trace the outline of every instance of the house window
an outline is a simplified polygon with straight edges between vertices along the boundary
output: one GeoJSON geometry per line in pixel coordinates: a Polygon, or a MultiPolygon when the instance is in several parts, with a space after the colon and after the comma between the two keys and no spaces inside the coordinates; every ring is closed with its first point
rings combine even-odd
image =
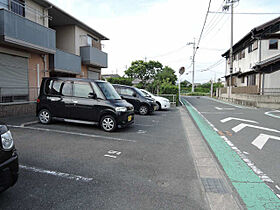
{"type": "Polygon", "coordinates": [[[25,17],[25,1],[23,0],[12,0],[11,3],[11,11],[21,16],[25,17]]]}
{"type": "Polygon", "coordinates": [[[245,77],[243,75],[241,78],[241,83],[244,83],[245,81],[245,77]]]}
{"type": "Polygon", "coordinates": [[[252,86],[256,85],[256,76],[254,73],[253,75],[249,75],[247,78],[247,86],[252,86]]]}
{"type": "Polygon", "coordinates": [[[248,53],[249,53],[253,51],[253,47],[251,43],[248,47],[248,53]]]}
{"type": "Polygon", "coordinates": [[[253,44],[253,50],[252,48],[253,51],[257,49],[258,49],[258,40],[256,40],[253,44]]]}
{"type": "Polygon", "coordinates": [[[99,42],[97,41],[99,40],[91,36],[87,35],[87,45],[90,46],[95,46],[95,43],[99,42]]]}
{"type": "Polygon", "coordinates": [[[241,58],[245,58],[245,50],[242,50],[241,53],[241,58]]]}
{"type": "Polygon", "coordinates": [[[272,49],[276,49],[277,51],[278,47],[278,40],[276,39],[271,39],[273,40],[269,40],[269,49],[271,50],[272,49]]]}

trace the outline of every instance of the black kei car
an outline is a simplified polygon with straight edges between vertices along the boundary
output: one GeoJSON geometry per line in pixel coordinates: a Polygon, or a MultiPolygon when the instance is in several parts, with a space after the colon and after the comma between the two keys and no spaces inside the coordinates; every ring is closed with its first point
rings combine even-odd
{"type": "Polygon", "coordinates": [[[147,97],[137,88],[136,87],[121,85],[117,84],[113,84],[113,86],[122,98],[129,102],[130,103],[134,106],[135,112],[137,112],[141,115],[145,115],[150,114],[159,108],[158,107],[158,106],[154,99],[147,97]]]}
{"type": "Polygon", "coordinates": [[[122,99],[110,83],[103,81],[87,79],[65,78],[43,78],[41,85],[40,92],[37,102],[37,115],[41,123],[46,124],[50,123],[53,120],[60,120],[68,122],[72,122],[90,124],[99,124],[103,130],[109,132],[113,131],[118,127],[126,127],[134,122],[134,107],[126,101],[122,99]]]}
{"type": "Polygon", "coordinates": [[[18,158],[11,133],[8,128],[7,126],[0,122],[0,135],[1,139],[0,144],[0,193],[12,186],[17,182],[18,176],[18,171],[19,167],[18,162],[18,158]]]}

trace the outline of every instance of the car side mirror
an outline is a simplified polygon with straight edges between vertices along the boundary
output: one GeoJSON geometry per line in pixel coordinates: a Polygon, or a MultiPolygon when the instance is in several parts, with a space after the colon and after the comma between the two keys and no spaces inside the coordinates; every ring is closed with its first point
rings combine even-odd
{"type": "Polygon", "coordinates": [[[92,92],[88,94],[88,98],[93,99],[97,99],[97,95],[94,93],[92,92]]]}
{"type": "Polygon", "coordinates": [[[137,94],[135,92],[131,95],[134,97],[137,97],[137,94]]]}

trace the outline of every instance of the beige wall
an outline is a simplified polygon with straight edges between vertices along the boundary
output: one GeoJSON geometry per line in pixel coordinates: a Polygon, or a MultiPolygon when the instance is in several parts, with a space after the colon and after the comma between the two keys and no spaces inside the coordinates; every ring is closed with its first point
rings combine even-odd
{"type": "Polygon", "coordinates": [[[280,70],[277,71],[269,74],[265,74],[264,87],[265,88],[280,88],[279,77],[280,79],[280,70]]]}
{"type": "Polygon", "coordinates": [[[44,77],[48,77],[49,75],[48,68],[49,70],[48,59],[48,55],[47,58],[47,72],[44,72],[45,67],[43,57],[40,56],[42,55],[31,53],[29,58],[28,61],[28,68],[29,86],[30,90],[29,91],[29,96],[30,96],[29,100],[32,101],[36,100],[38,96],[38,92],[37,87],[41,85],[42,78],[44,77]],[[39,81],[37,81],[37,64],[39,64],[39,81]]]}
{"type": "Polygon", "coordinates": [[[45,26],[48,27],[48,10],[41,6],[31,0],[25,0],[26,7],[25,11],[26,15],[25,17],[30,20],[45,26]]]}
{"type": "Polygon", "coordinates": [[[99,40],[98,43],[97,43],[92,47],[99,48],[97,49],[101,50],[101,44],[100,39],[93,35],[94,34],[89,33],[83,29],[77,26],[75,26],[75,49],[76,55],[80,55],[80,47],[83,46],[87,46],[87,35],[89,35],[99,40]]]}
{"type": "Polygon", "coordinates": [[[80,53],[78,54],[76,53],[75,42],[75,26],[73,25],[69,25],[71,26],[67,26],[55,27],[54,30],[56,30],[56,46],[57,48],[69,53],[74,53],[72,54],[80,55],[80,53]]]}

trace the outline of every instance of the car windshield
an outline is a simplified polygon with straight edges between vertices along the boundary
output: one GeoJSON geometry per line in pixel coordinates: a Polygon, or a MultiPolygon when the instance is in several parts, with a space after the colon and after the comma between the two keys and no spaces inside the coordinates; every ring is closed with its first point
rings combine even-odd
{"type": "Polygon", "coordinates": [[[107,99],[117,100],[121,100],[121,98],[114,88],[110,83],[106,82],[97,82],[97,84],[102,91],[104,95],[106,98],[107,99]]]}

